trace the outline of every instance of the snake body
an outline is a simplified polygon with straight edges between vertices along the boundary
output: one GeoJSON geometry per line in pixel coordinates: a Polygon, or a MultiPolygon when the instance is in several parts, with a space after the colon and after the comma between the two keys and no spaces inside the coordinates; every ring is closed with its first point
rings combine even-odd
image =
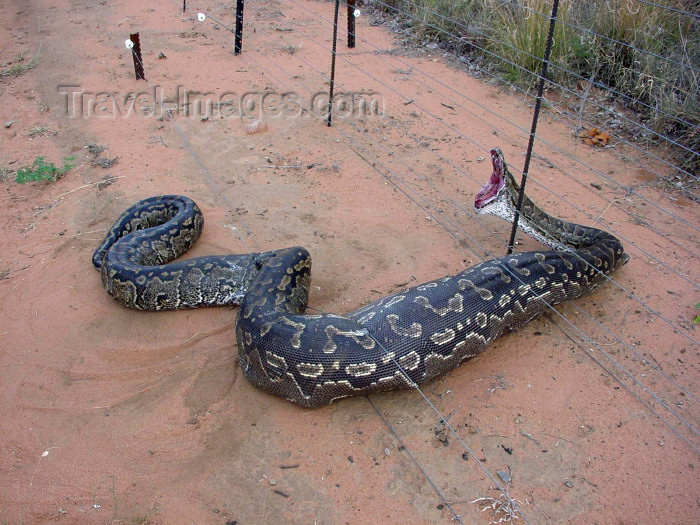
{"type": "MultiPolygon", "coordinates": [[[[591,292],[628,259],[618,238],[604,231],[571,223],[549,216],[525,196],[519,220],[521,228],[555,250],[520,253],[486,261],[459,273],[391,294],[346,315],[305,314],[309,296],[311,259],[305,248],[295,247],[252,254],[202,257],[165,264],[187,250],[198,239],[202,226],[201,210],[189,199],[178,195],[148,198],[123,213],[93,256],[93,264],[101,270],[103,283],[108,292],[128,308],[159,310],[239,303],[236,327],[240,368],[255,386],[306,407],[317,407],[343,397],[416,386],[456,367],[462,362],[481,353],[501,334],[524,324],[551,306],[591,292]]],[[[491,151],[494,170],[490,180],[474,199],[477,211],[512,219],[519,188],[498,149],[491,151]]]]}

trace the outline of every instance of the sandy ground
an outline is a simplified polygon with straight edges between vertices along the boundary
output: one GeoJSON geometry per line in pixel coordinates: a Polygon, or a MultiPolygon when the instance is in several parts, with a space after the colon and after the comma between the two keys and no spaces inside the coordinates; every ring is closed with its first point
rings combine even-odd
{"type": "MultiPolygon", "coordinates": [[[[247,2],[243,55],[233,56],[231,32],[195,15],[217,8],[217,2],[190,2],[183,18],[179,1],[10,0],[0,11],[2,62],[38,56],[35,68],[18,77],[0,79],[0,120],[14,124],[0,128],[0,166],[15,169],[41,156],[57,164],[73,155],[75,167],[58,182],[20,185],[10,179],[0,183],[0,523],[448,523],[453,518],[446,500],[466,524],[497,520],[472,500],[499,496],[497,471],[510,473],[509,491],[530,523],[700,523],[697,433],[698,348],[692,323],[699,273],[696,204],[656,189],[656,166],[641,168],[627,148],[595,149],[584,145],[557,114],[544,114],[540,135],[559,150],[540,148],[531,168],[530,194],[545,209],[570,220],[607,226],[625,241],[632,261],[610,282],[590,297],[568,304],[499,340],[487,353],[423,388],[426,395],[464,441],[449,433],[419,392],[407,391],[350,399],[310,412],[254,389],[238,370],[232,308],[147,314],[125,310],[105,294],[89,258],[113,220],[131,203],[154,194],[179,193],[193,197],[204,211],[208,227],[192,255],[247,252],[303,244],[314,256],[313,308],[339,314],[403,287],[452,273],[503,252],[510,227],[495,218],[476,217],[471,210],[472,197],[490,175],[487,148],[500,146],[513,166],[521,167],[532,104],[468,76],[428,52],[403,54],[387,31],[359,17],[357,48],[338,47],[337,90],[377,93],[363,98],[382,101],[383,114],[337,115],[332,129],[325,126],[311,106],[316,94],[328,90],[332,3],[304,0],[247,2]],[[136,81],[124,40],[139,31],[147,80],[136,81]],[[195,112],[204,92],[225,99],[224,113],[204,118],[195,112]],[[110,169],[95,165],[96,159],[118,159],[110,169]],[[176,108],[174,119],[163,118],[163,104],[176,108]],[[85,149],[88,143],[107,147],[97,155],[85,149]],[[311,110],[296,115],[291,98],[311,110]],[[599,171],[581,172],[574,157],[599,171]]],[[[215,22],[234,27],[232,7],[211,13],[215,22]]],[[[536,243],[523,238],[518,249],[535,249],[536,243]]]]}

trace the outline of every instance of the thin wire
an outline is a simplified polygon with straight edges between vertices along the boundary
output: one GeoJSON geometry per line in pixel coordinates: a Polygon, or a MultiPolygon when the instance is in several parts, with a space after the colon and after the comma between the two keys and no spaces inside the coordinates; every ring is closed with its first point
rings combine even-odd
{"type": "Polygon", "coordinates": [[[228,6],[232,4],[233,3],[231,0],[230,2],[226,2],[219,5],[219,6],[212,10],[207,14],[207,16],[220,10],[223,8],[228,6]]]}
{"type": "Polygon", "coordinates": [[[235,33],[235,30],[227,26],[210,15],[206,15],[206,20],[210,19],[216,24],[220,25],[232,33],[235,33]]]}
{"type": "Polygon", "coordinates": [[[665,10],[678,13],[687,16],[700,19],[700,15],[696,13],[689,12],[681,9],[670,6],[660,4],[656,3],[646,0],[637,0],[638,2],[655,7],[665,10]]]}
{"type": "MultiPolygon", "coordinates": [[[[411,68],[432,81],[473,103],[475,105],[487,111],[523,133],[527,133],[526,129],[509,120],[496,112],[464,94],[455,90],[452,86],[448,85],[437,78],[426,73],[419,69],[396,57],[391,57],[396,61],[411,68]]],[[[621,185],[611,178],[600,171],[584,163],[577,158],[547,140],[537,136],[538,140],[547,146],[602,177],[612,184],[629,192],[629,188],[621,185]]],[[[694,286],[698,287],[698,285],[689,280],[687,277],[681,274],[653,255],[638,247],[635,242],[621,235],[622,239],[627,241],[627,243],[638,248],[643,253],[694,286]]],[[[567,171],[562,169],[561,171],[570,178],[579,184],[589,192],[597,196],[600,196],[593,192],[591,188],[572,175],[567,171]]],[[[673,243],[676,247],[696,256],[689,248],[671,239],[665,234],[663,234],[666,239],[673,243]]],[[[458,102],[454,102],[446,96],[445,98],[449,101],[455,104],[468,113],[479,118],[475,113],[458,102]]],[[[431,152],[460,171],[463,169],[455,166],[451,161],[439,155],[431,149],[431,152]]],[[[489,151],[489,148],[471,139],[469,140],[484,151],[489,151]]],[[[636,145],[625,141],[623,141],[631,147],[644,154],[648,154],[636,145]]],[[[619,209],[634,219],[635,217],[628,211],[615,204],[615,208],[619,209]]],[[[674,166],[668,162],[659,158],[654,155],[650,155],[654,158],[670,166],[674,166]]],[[[540,184],[546,190],[561,199],[563,198],[556,194],[549,188],[540,184]]],[[[501,134],[504,132],[491,124],[490,127],[501,134]]],[[[636,164],[644,168],[649,167],[633,159],[636,164]]],[[[573,207],[589,216],[591,215],[572,204],[573,207]]],[[[561,110],[565,115],[574,116],[566,110],[561,110]]],[[[369,45],[377,49],[370,41],[364,41],[369,45]]],[[[426,83],[415,80],[424,86],[429,87],[426,83]]],[[[466,175],[472,180],[475,180],[467,173],[466,175]]]]}
{"type": "MultiPolygon", "coordinates": [[[[683,168],[636,145],[620,136],[619,140],[641,154],[652,158],[660,163],[691,177],[696,177],[683,168]]],[[[615,112],[611,109],[602,105],[595,100],[591,103],[603,111],[623,120],[628,123],[665,139],[662,135],[642,124],[629,118],[623,114],[615,112]]],[[[528,91],[483,68],[480,73],[490,76],[520,93],[530,96],[528,91]]],[[[478,104],[471,98],[425,73],[418,68],[413,67],[416,71],[452,91],[457,95],[478,104]]],[[[572,113],[563,107],[558,107],[559,112],[573,120],[578,120],[586,124],[590,127],[595,127],[592,123],[572,113]]],[[[585,166],[617,186],[621,185],[601,172],[592,168],[573,156],[565,154],[577,163],[585,166]]],[[[562,85],[550,80],[551,84],[577,98],[581,99],[582,104],[586,102],[584,96],[577,93],[562,85]]],[[[526,130],[490,109],[479,105],[488,111],[521,131],[526,132],[526,130]]],[[[495,57],[507,62],[532,76],[532,72],[498,55],[490,53],[495,57]]],[[[635,159],[629,159],[642,168],[649,168],[635,159]]],[[[549,144],[546,140],[538,136],[537,139],[545,144],[549,144]]],[[[658,176],[670,183],[672,182],[665,176],[658,176]]],[[[395,56],[391,57],[398,62],[405,63],[395,56]]],[[[379,49],[370,42],[365,40],[366,44],[379,49]]],[[[690,151],[696,156],[698,152],[690,151]]],[[[405,30],[400,31],[408,34],[405,30]]]]}
{"type": "MultiPolygon", "coordinates": [[[[688,427],[692,432],[697,433],[693,427],[671,409],[666,403],[661,400],[650,390],[645,386],[621,365],[613,359],[596,343],[587,336],[579,329],[573,325],[555,309],[544,301],[543,302],[551,309],[585,339],[600,350],[612,362],[619,368],[639,386],[653,397],[661,402],[664,407],[680,421],[688,427]]],[[[371,162],[356,151],[355,151],[368,165],[383,176],[399,190],[422,209],[427,212],[421,205],[400,187],[395,185],[395,180],[402,180],[398,176],[389,169],[383,166],[386,170],[392,173],[391,177],[384,174],[376,167],[376,164],[381,162],[371,162]]],[[[698,450],[664,419],[659,416],[660,419],[675,433],[695,450],[698,450]]],[[[435,217],[437,222],[443,226],[450,233],[456,236],[455,232],[445,227],[445,225],[435,217]]],[[[463,234],[477,244],[465,231],[463,234]]],[[[586,314],[592,321],[599,325],[592,317],[586,314]]],[[[615,336],[621,342],[628,347],[619,337],[615,336]]],[[[342,134],[348,139],[352,140],[348,135],[342,134]]],[[[516,279],[520,280],[517,275],[513,275],[516,279]]],[[[488,254],[488,250],[483,249],[488,254]]],[[[692,397],[696,397],[691,393],[692,397]]],[[[630,387],[625,388],[629,390],[630,387]]]]}
{"type": "MultiPolygon", "coordinates": [[[[578,342],[573,339],[558,323],[554,323],[557,327],[564,335],[581,349],[597,364],[606,371],[608,375],[618,382],[622,386],[636,399],[648,409],[653,414],[659,419],[678,437],[693,449],[696,453],[700,455],[700,450],[676,429],[669,424],[654,408],[635,393],[618,377],[614,374],[598,359],[588,350],[578,342]]],[[[698,432],[689,424],[672,410],[652,392],[652,397],[657,400],[668,410],[682,422],[697,436],[698,432]]],[[[598,347],[598,349],[603,355],[614,363],[619,366],[616,361],[609,356],[602,348],[598,347]]],[[[643,390],[648,393],[650,392],[647,388],[642,385],[643,390]]]]}
{"type": "MultiPolygon", "coordinates": [[[[674,323],[647,305],[644,301],[637,297],[630,291],[615,280],[611,276],[603,274],[604,278],[606,279],[622,290],[629,296],[648,309],[652,314],[657,316],[670,326],[692,342],[698,345],[697,341],[674,323]]],[[[611,335],[632,352],[642,358],[637,351],[613,332],[593,318],[590,314],[582,310],[585,315],[592,321],[611,335]]],[[[439,220],[434,217],[441,226],[458,237],[455,232],[461,231],[464,236],[471,238],[462,230],[453,223],[453,230],[439,220]]],[[[690,395],[696,397],[692,393],[680,385],[663,371],[658,368],[658,372],[690,395]]],[[[319,73],[324,74],[319,71],[311,64],[299,57],[298,59],[319,73]]],[[[412,168],[404,163],[411,172],[412,168]]],[[[381,144],[379,146],[385,149],[381,144]]],[[[448,222],[452,221],[448,218],[448,222]]],[[[397,175],[396,177],[401,180],[397,175]]]]}
{"type": "MultiPolygon", "coordinates": [[[[236,222],[233,218],[232,211],[234,207],[228,199],[225,193],[223,192],[197,154],[190,144],[176,120],[168,109],[167,113],[169,116],[168,120],[173,123],[173,126],[184,145],[204,175],[216,201],[222,201],[226,206],[221,206],[224,210],[229,220],[233,226],[232,228],[242,244],[247,255],[251,257],[253,252],[242,235],[239,228],[235,226],[236,222]]],[[[260,252],[264,251],[248,226],[240,217],[238,221],[252,239],[260,252]]]]}
{"type": "MultiPolygon", "coordinates": [[[[443,126],[458,134],[461,138],[478,145],[474,140],[464,134],[457,128],[447,123],[436,115],[401,93],[394,88],[361,67],[351,62],[343,56],[339,55],[341,59],[351,67],[360,71],[376,82],[380,84],[401,97],[406,101],[410,100],[413,104],[424,112],[438,121],[443,126]]],[[[658,209],[664,213],[685,224],[696,231],[700,231],[700,226],[696,226],[688,221],[666,209],[649,199],[638,193],[632,188],[623,186],[598,170],[593,170],[599,175],[609,182],[623,189],[627,192],[634,195],[651,206],[658,209]]],[[[313,12],[301,5],[294,2],[294,0],[286,0],[287,2],[303,10],[313,13],[313,12]]],[[[307,39],[322,48],[330,51],[325,45],[310,37],[307,39]]],[[[327,22],[329,21],[323,17],[317,17],[327,22]]]]}
{"type": "MultiPolygon", "coordinates": [[[[394,92],[406,100],[409,100],[406,96],[399,92],[395,89],[362,68],[353,64],[345,58],[341,57],[348,64],[394,92]]],[[[460,130],[449,124],[443,121],[431,112],[414,102],[414,105],[432,117],[440,121],[442,125],[447,127],[459,134],[462,138],[480,146],[471,138],[463,134],[460,130]]],[[[700,344],[683,329],[677,326],[671,321],[667,319],[657,312],[650,310],[664,320],[667,324],[675,329],[683,336],[695,344],[700,344]]],[[[309,38],[310,41],[325,49],[325,46],[312,38],[309,38]]],[[[300,58],[298,59],[314,69],[315,66],[300,58]]],[[[615,282],[613,278],[607,275],[603,274],[608,281],[615,282]]],[[[679,221],[689,224],[688,222],[681,218],[677,217],[679,221]]],[[[634,192],[630,188],[624,188],[629,192],[634,192]]],[[[644,304],[641,300],[637,299],[640,304],[644,304]]],[[[619,284],[615,283],[619,288],[623,288],[619,284]]],[[[319,70],[316,71],[322,74],[319,70]]],[[[631,292],[626,292],[631,295],[631,292]]],[[[659,207],[659,209],[664,209],[659,207]]],[[[672,213],[671,215],[675,217],[672,213]]]]}
{"type": "MultiPolygon", "coordinates": [[[[394,7],[379,0],[373,1],[416,21],[439,32],[469,45],[514,67],[531,76],[536,76],[536,73],[471,41],[467,41],[458,35],[429,23],[407,12],[394,7]]],[[[541,62],[542,58],[485,33],[481,33],[478,29],[466,26],[457,21],[424,7],[412,3],[408,0],[403,0],[408,4],[413,6],[422,11],[436,16],[468,31],[477,33],[487,40],[493,41],[498,43],[528,57],[541,62]]],[[[637,104],[647,108],[650,112],[662,114],[693,129],[699,125],[688,122],[677,116],[641,101],[602,83],[595,81],[593,85],[611,92],[627,100],[633,104],[637,104]]],[[[623,119],[680,147],[694,153],[690,149],[674,140],[622,115],[618,115],[623,119]]],[[[564,67],[553,63],[553,67],[584,82],[590,82],[590,79],[564,67]]],[[[560,84],[550,81],[554,85],[578,98],[582,96],[560,84]]],[[[605,107],[596,103],[602,109],[606,111],[605,107]]]]}
{"type": "MultiPolygon", "coordinates": [[[[700,68],[697,68],[690,64],[685,64],[668,57],[638,47],[632,44],[618,40],[596,32],[590,29],[570,23],[562,19],[558,19],[558,24],[564,25],[607,41],[616,44],[632,49],[637,52],[653,57],[657,59],[666,61],[682,67],[696,72],[700,72],[700,68]]],[[[546,13],[542,13],[526,5],[521,5],[510,0],[503,0],[516,8],[521,9],[542,18],[546,18],[550,17],[546,13]]]]}
{"type": "MultiPolygon", "coordinates": [[[[661,419],[660,415],[648,405],[642,401],[639,397],[630,390],[628,386],[621,383],[627,390],[631,393],[641,402],[653,413],[659,418],[677,435],[693,448],[697,452],[699,451],[688,441],[682,436],[672,427],[662,418],[661,419]]],[[[596,346],[597,346],[594,342],[579,330],[583,337],[584,338],[588,340],[593,344],[596,346]]],[[[450,428],[450,429],[457,438],[461,441],[463,441],[459,437],[454,430],[455,429],[450,428]]],[[[604,368],[607,372],[615,377],[614,375],[610,373],[611,372],[600,363],[597,363],[604,368]]],[[[199,165],[200,163],[200,167],[203,167],[203,164],[199,160],[197,156],[196,158],[196,159],[199,165]]],[[[603,354],[614,362],[603,350],[599,348],[603,354]]],[[[673,413],[673,411],[666,405],[662,402],[663,407],[664,406],[673,413]]],[[[181,131],[179,129],[180,128],[176,128],[180,134],[181,134],[181,131]]],[[[640,384],[646,391],[646,388],[638,382],[638,384],[640,384]]],[[[211,178],[206,171],[206,169],[205,168],[205,173],[211,178]]],[[[466,443],[464,443],[462,442],[464,447],[466,447],[466,443]]],[[[425,399],[432,405],[427,398],[425,399]]],[[[230,205],[230,203],[228,203],[230,208],[232,208],[230,205]]],[[[635,380],[633,376],[629,376],[632,377],[634,381],[635,380]]],[[[622,369],[626,371],[623,366],[622,369]]],[[[497,484],[498,484],[495,480],[493,481],[497,484]]],[[[446,425],[449,426],[449,423],[446,425]]],[[[573,324],[572,327],[575,328],[577,327],[573,327],[573,324]]],[[[367,161],[366,158],[365,161],[367,161]]],[[[242,239],[241,239],[242,241],[244,240],[242,239]]],[[[555,310],[554,310],[555,312],[557,311],[555,310]]],[[[596,362],[598,362],[597,359],[596,362]]],[[[437,412],[438,414],[440,413],[438,412],[437,412]]],[[[213,178],[212,181],[213,183],[213,178]]],[[[655,395],[654,397],[656,398],[655,395]]],[[[682,418],[681,419],[683,422],[682,418]]],[[[506,496],[507,498],[507,493],[506,496]]],[[[575,329],[577,330],[579,329],[575,329]]],[[[619,364],[618,366],[620,366],[619,364]]],[[[191,148],[190,149],[191,151],[191,148]]],[[[595,361],[595,358],[594,359],[595,361]]],[[[618,380],[619,382],[619,379],[618,380]]],[[[421,393],[422,395],[422,392],[421,393]]],[[[675,413],[674,414],[675,416],[675,413]]],[[[468,450],[468,447],[467,448],[468,450]]]]}
{"type": "MultiPolygon", "coordinates": [[[[685,150],[693,156],[699,154],[673,139],[656,131],[641,123],[631,119],[622,113],[614,112],[611,108],[604,106],[595,100],[591,100],[590,103],[604,112],[608,113],[632,126],[639,128],[660,138],[673,145],[685,150]]],[[[664,111],[647,105],[622,93],[617,92],[608,86],[599,82],[593,82],[589,77],[588,79],[578,75],[579,79],[627,98],[631,102],[647,106],[650,112],[664,113],[664,111]]],[[[503,61],[529,75],[534,76],[533,72],[528,69],[497,54],[470,42],[470,45],[499,60],[503,61]]],[[[626,141],[623,141],[642,153],[654,158],[658,161],[669,166],[690,177],[694,177],[694,175],[682,167],[673,164],[666,160],[644,151],[637,146],[626,141]]],[[[506,80],[494,73],[483,70],[481,72],[487,74],[522,93],[528,94],[528,92],[506,80]]],[[[460,37],[407,13],[407,17],[412,18],[438,31],[446,34],[454,38],[461,39],[460,37]]],[[[550,80],[550,84],[556,86],[563,92],[567,93],[576,98],[581,98],[582,102],[586,102],[582,95],[577,93],[563,85],[550,80]]],[[[674,115],[667,114],[668,117],[682,123],[692,129],[698,126],[685,121],[674,115]]],[[[377,2],[401,13],[405,13],[389,5],[377,2]]],[[[551,64],[554,68],[566,70],[555,64],[551,64]]],[[[535,59],[542,60],[535,56],[531,55],[535,59]]],[[[443,16],[437,13],[433,13],[437,16],[443,16]]],[[[577,76],[572,71],[572,75],[577,76]]]]}
{"type": "Polygon", "coordinates": [[[421,472],[425,478],[442,501],[445,506],[450,510],[454,519],[460,523],[464,524],[459,514],[454,509],[428,474],[421,464],[416,458],[409,448],[405,445],[403,441],[396,431],[376,405],[369,395],[364,396],[373,408],[385,425],[400,444],[400,445],[421,472]]]}
{"type": "Polygon", "coordinates": [[[133,57],[139,64],[145,76],[145,69],[143,63],[136,52],[132,47],[131,52],[133,57]]]}

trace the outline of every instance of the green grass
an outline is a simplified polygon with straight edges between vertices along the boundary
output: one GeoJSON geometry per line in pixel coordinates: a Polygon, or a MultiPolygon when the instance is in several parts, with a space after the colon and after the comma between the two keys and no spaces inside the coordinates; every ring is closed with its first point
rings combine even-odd
{"type": "Polygon", "coordinates": [[[29,138],[36,138],[41,136],[45,136],[47,137],[52,134],[45,126],[37,125],[29,129],[28,134],[29,138]]]}
{"type": "MultiPolygon", "coordinates": [[[[618,102],[638,112],[638,120],[660,134],[671,137],[694,152],[700,151],[700,76],[687,65],[700,65],[700,23],[690,16],[660,7],[665,6],[686,11],[694,3],[680,0],[656,0],[652,3],[630,2],[626,0],[587,0],[575,2],[560,2],[549,76],[551,80],[579,94],[584,92],[589,78],[610,88],[609,96],[617,96],[618,102]],[[573,71],[577,77],[561,69],[573,71]]],[[[399,21],[421,41],[435,41],[447,48],[480,61],[483,67],[510,83],[529,89],[536,84],[548,30],[552,0],[385,0],[385,4],[408,14],[399,21]]],[[[683,168],[696,175],[700,169],[698,157],[688,153],[681,162],[683,168]]],[[[395,16],[396,10],[384,7],[388,15],[395,16]]],[[[582,103],[572,98],[572,105],[582,103]]]]}
{"type": "Polygon", "coordinates": [[[70,162],[76,159],[73,157],[68,157],[64,158],[64,163],[62,167],[57,167],[53,162],[46,162],[44,157],[42,156],[36,158],[31,166],[25,166],[17,170],[15,178],[16,182],[22,184],[32,181],[56,181],[64,175],[74,167],[70,162]]]}
{"type": "Polygon", "coordinates": [[[38,64],[39,52],[31,59],[26,61],[24,54],[20,54],[14,59],[0,66],[0,78],[13,78],[21,75],[34,68],[38,64]]]}

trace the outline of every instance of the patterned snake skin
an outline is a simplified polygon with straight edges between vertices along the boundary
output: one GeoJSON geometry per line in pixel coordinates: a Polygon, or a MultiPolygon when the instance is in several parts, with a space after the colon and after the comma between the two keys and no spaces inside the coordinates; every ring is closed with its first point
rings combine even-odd
{"type": "MultiPolygon", "coordinates": [[[[610,233],[552,218],[525,198],[520,218],[520,228],[556,250],[514,254],[478,264],[454,276],[442,278],[387,296],[346,315],[304,315],[309,296],[311,260],[308,251],[299,247],[242,255],[212,256],[167,263],[185,252],[199,237],[203,224],[200,210],[192,200],[178,195],[147,198],[123,213],[92,258],[108,293],[127,307],[148,310],[164,310],[240,303],[236,327],[240,367],[253,385],[306,407],[318,407],[343,397],[415,386],[446,372],[484,351],[503,332],[521,326],[553,305],[591,292],[628,259],[619,240],[610,233]]],[[[477,211],[512,219],[518,188],[499,150],[491,151],[494,173],[475,199],[477,211]]]]}

